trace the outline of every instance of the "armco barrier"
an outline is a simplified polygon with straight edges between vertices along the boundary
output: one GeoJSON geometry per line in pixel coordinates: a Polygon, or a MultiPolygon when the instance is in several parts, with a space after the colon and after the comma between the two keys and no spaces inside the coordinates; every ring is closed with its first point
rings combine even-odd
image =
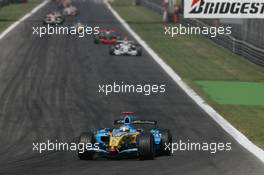
{"type": "MultiPolygon", "coordinates": [[[[242,25],[236,26],[234,24],[233,29],[233,35],[220,35],[214,38],[208,37],[208,38],[212,40],[218,44],[230,50],[234,53],[238,54],[244,57],[250,61],[261,66],[264,66],[264,38],[261,37],[264,36],[264,31],[262,27],[261,28],[261,32],[255,32],[251,30],[247,30],[247,31],[244,35],[244,29],[242,25]],[[254,33],[255,35],[252,34],[254,33]]],[[[161,0],[141,0],[140,4],[148,8],[153,10],[162,15],[163,13],[163,8],[161,5],[161,0]]],[[[190,25],[203,27],[204,26],[210,27],[210,20],[206,21],[207,20],[189,19],[185,19],[184,18],[183,23],[189,23],[190,25]]],[[[251,23],[260,23],[257,21],[248,21],[251,23]]],[[[249,24],[251,28],[255,29],[256,27],[249,24]]],[[[262,22],[264,25],[263,21],[262,22]]]]}

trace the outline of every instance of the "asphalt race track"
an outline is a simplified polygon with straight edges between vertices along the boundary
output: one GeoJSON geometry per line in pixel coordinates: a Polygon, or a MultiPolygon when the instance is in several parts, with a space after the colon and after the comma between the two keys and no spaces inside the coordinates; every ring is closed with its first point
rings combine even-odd
{"type": "MultiPolygon", "coordinates": [[[[111,175],[132,174],[141,175],[145,174],[159,175],[263,175],[264,169],[264,164],[238,144],[226,133],[180,89],[149,55],[143,50],[143,57],[123,57],[109,56],[107,45],[94,45],[92,37],[80,38],[76,36],[46,36],[42,38],[32,35],[32,25],[41,26],[43,15],[57,8],[54,4],[50,3],[20,25],[0,41],[0,175],[45,175],[49,174],[60,175],[94,175],[98,174],[111,175]],[[181,139],[187,141],[188,139],[194,142],[232,142],[232,151],[213,154],[201,151],[181,152],[176,152],[170,157],[160,157],[150,161],[140,161],[136,159],[130,159],[121,161],[100,159],[92,161],[80,161],[75,152],[68,151],[46,152],[41,154],[33,150],[32,142],[42,142],[48,139],[68,142],[76,139],[82,131],[94,128],[111,126],[113,120],[119,115],[121,111],[134,111],[145,119],[154,119],[159,121],[161,127],[169,128],[172,132],[175,142],[181,139]],[[114,83],[114,81],[135,84],[166,84],[167,90],[165,94],[156,94],[149,96],[130,94],[112,94],[108,96],[98,93],[98,84],[114,83]]],[[[124,34],[128,34],[107,9],[105,5],[99,3],[78,1],[74,3],[81,11],[79,18],[82,22],[92,25],[98,25],[102,28],[114,28],[124,34]]],[[[73,24],[76,18],[68,16],[66,25],[73,24]]]]}

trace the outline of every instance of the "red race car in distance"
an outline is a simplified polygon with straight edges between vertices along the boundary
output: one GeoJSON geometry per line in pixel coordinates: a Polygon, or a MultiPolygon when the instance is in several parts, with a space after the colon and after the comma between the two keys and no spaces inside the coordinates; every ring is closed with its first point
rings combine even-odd
{"type": "Polygon", "coordinates": [[[103,29],[104,30],[100,30],[98,35],[95,35],[94,38],[94,43],[97,44],[101,43],[104,44],[113,44],[117,42],[120,38],[116,32],[115,30],[111,30],[103,29]]]}

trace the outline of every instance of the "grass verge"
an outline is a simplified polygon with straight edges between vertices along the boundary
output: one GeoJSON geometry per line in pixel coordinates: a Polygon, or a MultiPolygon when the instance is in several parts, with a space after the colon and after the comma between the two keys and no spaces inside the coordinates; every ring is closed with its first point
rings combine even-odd
{"type": "Polygon", "coordinates": [[[196,81],[197,84],[202,87],[203,91],[205,91],[210,97],[211,98],[219,104],[243,105],[250,106],[264,106],[264,83],[243,82],[237,81],[196,81]]]}
{"type": "Polygon", "coordinates": [[[195,81],[207,80],[220,81],[232,81],[255,82],[264,82],[264,68],[258,66],[220,46],[202,36],[179,36],[172,38],[168,36],[164,35],[164,24],[162,22],[162,17],[158,14],[142,6],[133,6],[131,0],[115,0],[112,4],[112,6],[132,28],[135,31],[139,34],[142,39],[146,41],[155,52],[180,75],[185,82],[191,87],[209,104],[252,141],[263,149],[264,147],[264,129],[263,125],[264,121],[264,106],[227,105],[219,104],[209,97],[195,81]]]}
{"type": "Polygon", "coordinates": [[[19,19],[36,6],[42,2],[43,1],[37,0],[28,0],[28,3],[15,4],[11,4],[0,8],[0,33],[4,31],[6,28],[19,19]]]}

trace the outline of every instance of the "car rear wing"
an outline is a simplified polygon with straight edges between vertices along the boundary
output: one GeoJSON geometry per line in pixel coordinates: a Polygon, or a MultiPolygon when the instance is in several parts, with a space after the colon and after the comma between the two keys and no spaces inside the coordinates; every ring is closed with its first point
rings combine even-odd
{"type": "Polygon", "coordinates": [[[133,124],[146,124],[153,125],[157,125],[157,121],[141,120],[136,120],[131,123],[133,124]]]}
{"type": "MultiPolygon", "coordinates": [[[[133,120],[131,124],[141,124],[146,125],[144,124],[149,125],[153,125],[157,126],[157,121],[143,120],[135,120],[134,122],[133,120]]],[[[123,124],[124,124],[124,120],[114,120],[114,125],[123,124]]]]}

